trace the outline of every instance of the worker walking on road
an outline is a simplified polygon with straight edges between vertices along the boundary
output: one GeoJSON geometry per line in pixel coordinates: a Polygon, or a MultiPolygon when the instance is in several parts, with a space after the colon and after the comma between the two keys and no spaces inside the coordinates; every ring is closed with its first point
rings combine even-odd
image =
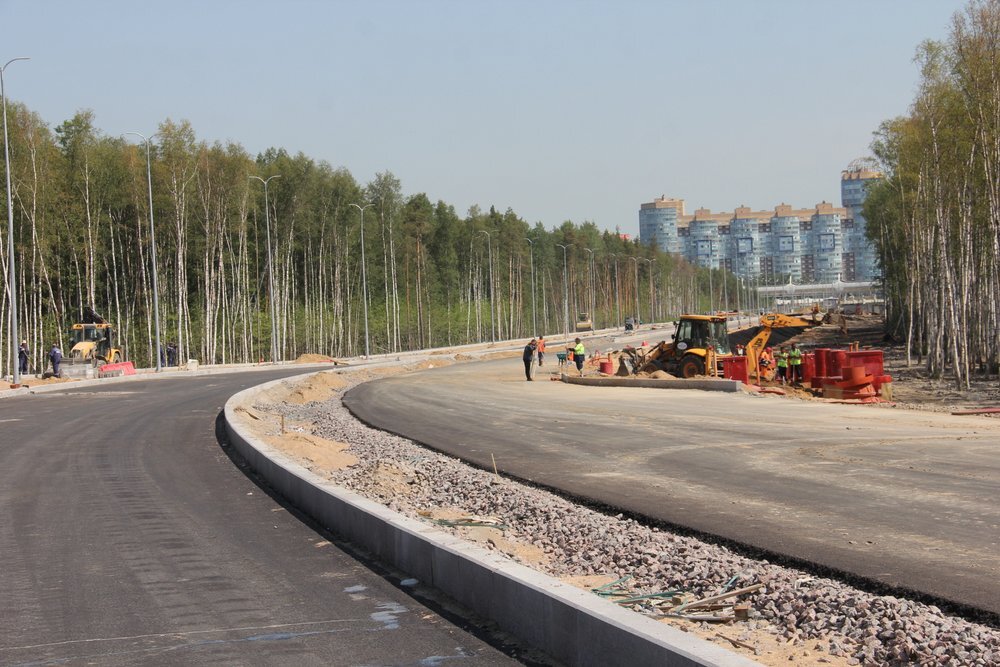
{"type": "Polygon", "coordinates": [[[537,345],[537,341],[533,338],[525,347],[523,351],[522,358],[525,370],[526,381],[532,381],[532,366],[537,345]]]}
{"type": "Polygon", "coordinates": [[[792,382],[799,384],[803,381],[802,364],[802,352],[798,349],[796,344],[792,342],[791,348],[788,354],[788,358],[789,368],[791,372],[792,382]]]}
{"type": "Polygon", "coordinates": [[[581,377],[583,374],[583,367],[586,356],[585,348],[580,338],[575,338],[575,346],[568,348],[568,352],[572,352],[574,361],[577,369],[581,377]]]}
{"type": "Polygon", "coordinates": [[[545,343],[544,336],[539,335],[537,342],[537,352],[538,366],[542,366],[544,357],[545,349],[545,343]]]}

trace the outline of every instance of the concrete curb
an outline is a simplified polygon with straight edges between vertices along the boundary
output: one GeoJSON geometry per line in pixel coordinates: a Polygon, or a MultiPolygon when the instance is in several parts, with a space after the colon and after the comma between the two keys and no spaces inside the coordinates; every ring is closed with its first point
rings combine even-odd
{"type": "Polygon", "coordinates": [[[405,517],[319,477],[252,435],[236,407],[251,404],[260,395],[288,378],[256,386],[235,395],[226,403],[224,413],[229,441],[256,472],[294,505],[328,529],[373,553],[378,558],[447,594],[461,604],[484,617],[495,621],[501,628],[566,665],[604,667],[611,665],[750,667],[758,663],[676,629],[627,610],[587,592],[537,572],[425,524],[405,517]]]}
{"type": "Polygon", "coordinates": [[[592,386],[652,388],[665,389],[684,389],[727,392],[739,392],[742,384],[738,381],[725,379],[662,379],[640,378],[626,378],[607,376],[593,377],[589,376],[579,377],[563,373],[561,377],[562,381],[569,384],[592,386]]]}

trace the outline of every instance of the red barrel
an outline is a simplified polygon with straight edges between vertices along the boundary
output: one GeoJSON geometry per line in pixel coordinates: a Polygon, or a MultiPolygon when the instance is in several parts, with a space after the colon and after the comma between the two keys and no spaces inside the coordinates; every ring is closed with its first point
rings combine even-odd
{"type": "Polygon", "coordinates": [[[822,377],[827,376],[827,361],[830,350],[829,348],[817,348],[815,351],[815,375],[822,377]]]}
{"type": "Polygon", "coordinates": [[[608,360],[602,360],[599,365],[599,369],[602,374],[612,375],[614,372],[614,366],[612,361],[608,360]]]}
{"type": "Polygon", "coordinates": [[[817,375],[816,368],[816,359],[818,355],[813,353],[804,353],[802,356],[802,382],[810,382],[811,378],[817,375]]]}
{"type": "Polygon", "coordinates": [[[736,380],[744,383],[748,383],[747,358],[743,356],[722,357],[723,371],[724,378],[736,380]]]}

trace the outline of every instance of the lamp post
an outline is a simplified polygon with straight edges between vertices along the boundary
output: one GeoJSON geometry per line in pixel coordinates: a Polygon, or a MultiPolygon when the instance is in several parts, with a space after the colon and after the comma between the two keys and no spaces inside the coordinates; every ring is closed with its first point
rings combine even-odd
{"type": "Polygon", "coordinates": [[[613,253],[611,255],[614,259],[614,270],[615,292],[616,309],[617,317],[617,322],[616,326],[621,326],[623,322],[621,314],[621,307],[619,283],[618,265],[617,260],[619,253],[613,253]]]}
{"type": "Polygon", "coordinates": [[[564,334],[568,344],[569,339],[568,324],[569,320],[568,313],[568,286],[567,253],[567,249],[573,244],[555,244],[563,249],[564,257],[564,334]]]}
{"type": "Polygon", "coordinates": [[[152,191],[150,145],[149,139],[144,135],[138,132],[126,132],[126,134],[138,136],[143,140],[146,150],[147,174],[151,249],[153,302],[155,330],[155,345],[154,354],[156,361],[156,372],[161,372],[162,368],[161,351],[161,335],[158,300],[158,280],[156,246],[154,220],[152,191]]]}
{"type": "Polygon", "coordinates": [[[265,211],[267,244],[269,295],[272,333],[271,342],[271,355],[272,363],[276,363],[278,358],[276,315],[274,293],[273,268],[273,264],[271,244],[271,236],[269,218],[268,181],[281,176],[276,174],[264,179],[255,175],[249,177],[258,180],[263,183],[265,196],[265,211]]]}
{"type": "Polygon", "coordinates": [[[487,238],[488,248],[489,276],[490,317],[491,323],[491,339],[494,344],[496,341],[496,331],[494,315],[494,288],[493,269],[491,245],[491,236],[487,230],[480,230],[479,234],[485,234],[487,238]]]}
{"type": "Polygon", "coordinates": [[[596,304],[595,295],[594,272],[594,251],[588,247],[583,249],[589,253],[588,262],[588,290],[589,294],[588,303],[588,309],[590,313],[592,325],[596,330],[596,304]]]}
{"type": "Polygon", "coordinates": [[[647,258],[642,259],[649,264],[649,274],[650,296],[650,324],[655,323],[654,302],[653,270],[654,260],[647,258]]]}
{"type": "Polygon", "coordinates": [[[7,122],[6,103],[3,80],[3,75],[6,69],[11,63],[21,60],[29,60],[29,57],[17,57],[6,62],[0,69],[0,103],[3,107],[4,152],[6,175],[6,190],[8,221],[8,259],[10,304],[9,325],[10,329],[9,333],[13,384],[20,384],[20,365],[17,351],[19,334],[18,330],[15,258],[13,240],[13,223],[11,177],[7,122]]]}
{"type": "MultiPolygon", "coordinates": [[[[638,258],[629,255],[629,260],[633,261],[635,265],[635,294],[636,304],[635,317],[637,320],[640,316],[639,297],[639,281],[638,262],[638,258]]],[[[638,321],[636,323],[636,328],[638,328],[638,321]]]]}
{"type": "Polygon", "coordinates": [[[529,244],[529,254],[531,278],[531,290],[532,312],[532,336],[536,336],[540,333],[537,327],[535,299],[535,278],[533,262],[533,247],[534,241],[529,238],[524,238],[529,244]]]}
{"type": "Polygon", "coordinates": [[[364,237],[364,229],[363,218],[364,210],[374,204],[374,201],[363,206],[353,203],[351,205],[359,210],[360,214],[360,233],[361,255],[362,280],[364,311],[365,343],[365,358],[368,359],[370,355],[369,320],[369,306],[366,276],[366,267],[364,237]]]}

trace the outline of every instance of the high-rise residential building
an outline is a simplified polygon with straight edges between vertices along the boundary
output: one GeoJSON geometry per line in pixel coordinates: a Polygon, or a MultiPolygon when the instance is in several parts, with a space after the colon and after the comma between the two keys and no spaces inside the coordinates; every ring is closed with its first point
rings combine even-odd
{"type": "Polygon", "coordinates": [[[704,207],[687,216],[683,199],[662,197],[641,205],[639,213],[639,236],[642,243],[653,243],[662,250],[682,255],[699,266],[726,269],[741,277],[752,278],[763,276],[800,283],[820,283],[870,281],[877,275],[877,264],[873,249],[865,234],[866,223],[861,212],[868,184],[881,177],[877,172],[859,168],[842,171],[842,208],[824,201],[809,209],[795,209],[783,202],[771,211],[753,211],[743,205],[732,212],[714,213],[704,207]]]}
{"type": "Polygon", "coordinates": [[[874,280],[878,276],[879,270],[874,247],[867,238],[867,222],[863,215],[863,207],[869,185],[882,177],[878,171],[853,165],[841,173],[841,189],[842,205],[847,209],[847,220],[845,226],[845,274],[852,280],[865,282],[874,280]]]}

